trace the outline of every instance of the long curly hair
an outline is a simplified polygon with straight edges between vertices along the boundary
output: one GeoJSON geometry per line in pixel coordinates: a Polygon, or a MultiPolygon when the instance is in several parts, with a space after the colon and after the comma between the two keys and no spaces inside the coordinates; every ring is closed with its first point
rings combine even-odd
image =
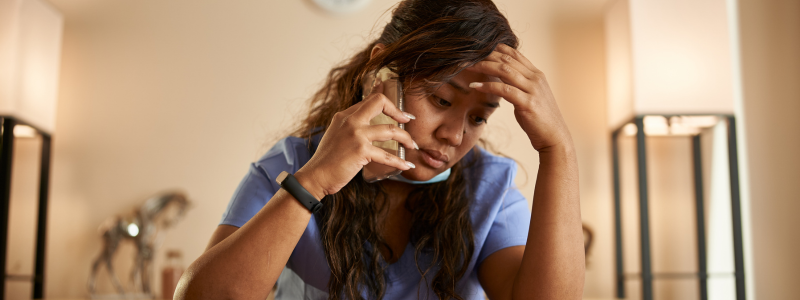
{"type": "MultiPolygon", "coordinates": [[[[362,84],[368,73],[386,66],[399,75],[409,89],[431,92],[465,68],[484,59],[501,43],[517,48],[518,41],[507,20],[490,0],[404,0],[393,10],[391,20],[384,28],[380,37],[348,60],[330,71],[324,84],[311,98],[309,114],[292,134],[310,140],[312,136],[325,132],[337,112],[344,110],[362,100],[362,84]],[[386,48],[370,60],[371,49],[379,42],[386,48]]],[[[328,284],[330,299],[361,299],[365,291],[368,298],[381,299],[386,291],[385,269],[390,261],[398,259],[381,235],[384,224],[381,216],[388,208],[388,195],[379,184],[367,184],[360,175],[355,177],[336,194],[326,196],[324,209],[316,216],[320,223],[321,237],[326,257],[332,273],[328,284]],[[383,257],[379,249],[387,249],[390,257],[383,257]]],[[[440,299],[462,299],[457,292],[457,283],[465,274],[475,248],[469,209],[472,196],[470,180],[464,171],[472,166],[464,164],[463,159],[452,167],[451,175],[446,181],[422,186],[412,191],[408,197],[406,207],[412,214],[410,240],[414,246],[417,268],[425,281],[428,274],[434,274],[431,282],[425,282],[440,299]],[[420,259],[424,256],[430,258],[423,264],[420,259]]],[[[481,161],[478,154],[471,162],[475,163],[481,161]]],[[[478,145],[486,145],[481,139],[478,145]]],[[[314,150],[309,141],[309,150],[314,150]]]]}

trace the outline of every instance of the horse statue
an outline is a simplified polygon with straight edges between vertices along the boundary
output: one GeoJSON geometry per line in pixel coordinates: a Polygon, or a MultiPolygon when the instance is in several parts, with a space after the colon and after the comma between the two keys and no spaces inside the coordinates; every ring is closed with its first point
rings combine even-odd
{"type": "Polygon", "coordinates": [[[119,295],[124,295],[125,291],[114,271],[112,259],[120,243],[125,240],[131,240],[135,245],[137,250],[133,268],[130,276],[134,287],[141,286],[140,292],[148,296],[152,296],[153,292],[150,287],[152,271],[151,267],[154,256],[155,249],[159,241],[159,231],[173,226],[183,217],[190,204],[184,193],[178,192],[167,192],[150,198],[132,212],[124,215],[119,215],[108,219],[100,226],[99,230],[103,239],[103,249],[100,255],[93,262],[88,285],[90,295],[95,296],[96,275],[101,265],[105,265],[113,285],[119,295]]]}

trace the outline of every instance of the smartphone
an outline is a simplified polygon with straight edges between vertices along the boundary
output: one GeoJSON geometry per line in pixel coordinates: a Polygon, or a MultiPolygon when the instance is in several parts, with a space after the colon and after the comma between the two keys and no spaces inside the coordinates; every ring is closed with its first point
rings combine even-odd
{"type": "MultiPolygon", "coordinates": [[[[363,89],[364,97],[370,94],[375,81],[380,78],[383,84],[384,95],[388,98],[402,111],[404,111],[403,86],[396,73],[392,72],[387,66],[370,75],[364,82],[363,89]]],[[[362,174],[365,181],[370,183],[379,181],[389,177],[399,175],[402,170],[375,162],[372,162],[363,167],[362,174]]],[[[405,148],[398,142],[394,140],[384,141],[385,142],[375,141],[371,142],[375,146],[381,148],[393,155],[405,160],[405,148]]],[[[392,124],[402,129],[405,129],[403,124],[382,113],[370,120],[370,125],[387,124],[392,124]]]]}

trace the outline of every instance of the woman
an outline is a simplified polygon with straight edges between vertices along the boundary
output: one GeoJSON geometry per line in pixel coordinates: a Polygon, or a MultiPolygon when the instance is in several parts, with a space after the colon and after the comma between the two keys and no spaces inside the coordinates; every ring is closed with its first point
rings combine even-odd
{"type": "Polygon", "coordinates": [[[326,84],[314,96],[310,113],[293,136],[280,141],[253,166],[237,190],[205,253],[191,265],[179,283],[176,299],[264,299],[277,281],[277,297],[288,299],[405,299],[430,298],[479,299],[486,293],[491,299],[579,299],[582,295],[584,272],[583,237],[580,218],[576,156],[570,135],[543,74],[514,48],[519,44],[508,23],[490,0],[456,1],[407,0],[400,3],[379,38],[329,74],[326,84]],[[517,166],[512,160],[495,156],[477,146],[487,120],[503,98],[514,107],[515,117],[541,158],[532,211],[528,212],[526,200],[513,184],[517,166]],[[379,80],[368,95],[363,95],[362,84],[370,73],[387,66],[398,75],[405,87],[405,113],[386,98],[379,80]],[[281,171],[292,173],[301,186],[325,205],[313,214],[275,181],[281,171]],[[385,180],[374,183],[365,182],[359,171],[371,161],[401,169],[404,180],[385,180]],[[408,149],[405,161],[372,145],[373,141],[396,140],[408,149]],[[395,126],[370,125],[370,119],[382,113],[405,125],[406,131],[395,126]]]}

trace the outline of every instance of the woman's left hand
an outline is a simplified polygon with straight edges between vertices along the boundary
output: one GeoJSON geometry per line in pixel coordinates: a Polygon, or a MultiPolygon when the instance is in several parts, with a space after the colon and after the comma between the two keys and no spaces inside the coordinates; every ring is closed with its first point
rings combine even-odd
{"type": "Polygon", "coordinates": [[[515,116],[522,129],[527,133],[534,148],[539,152],[546,151],[555,146],[572,146],[572,141],[567,127],[543,72],[538,69],[518,51],[505,44],[501,44],[496,47],[495,51],[482,61],[470,67],[470,70],[499,78],[502,82],[471,82],[470,87],[478,91],[496,95],[505,99],[513,105],[515,116]]]}
{"type": "Polygon", "coordinates": [[[474,90],[503,97],[513,105],[516,119],[528,136],[533,146],[540,153],[540,157],[532,207],[527,244],[534,247],[506,248],[485,259],[478,276],[492,298],[523,299],[579,299],[583,291],[583,282],[585,275],[583,236],[581,225],[579,181],[577,160],[569,131],[543,73],[535,67],[518,51],[502,43],[485,59],[470,67],[470,70],[499,78],[500,82],[482,82],[469,84],[474,90]]]}

